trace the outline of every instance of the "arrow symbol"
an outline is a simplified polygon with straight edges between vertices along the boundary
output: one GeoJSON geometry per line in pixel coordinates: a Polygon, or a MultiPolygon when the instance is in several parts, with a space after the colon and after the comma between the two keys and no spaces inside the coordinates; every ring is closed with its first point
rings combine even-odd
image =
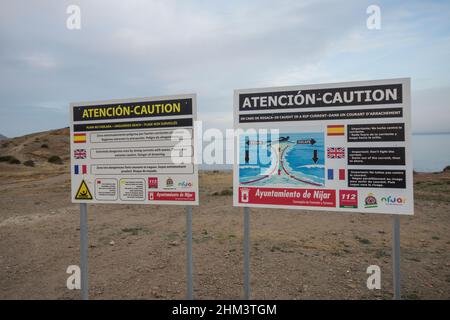
{"type": "Polygon", "coordinates": [[[248,164],[249,162],[249,150],[250,144],[249,137],[246,137],[245,140],[245,163],[248,164]]]}
{"type": "Polygon", "coordinates": [[[307,144],[314,145],[317,141],[312,138],[310,139],[305,139],[297,140],[297,144],[302,144],[306,145],[307,144]]]}
{"type": "Polygon", "coordinates": [[[318,159],[317,150],[314,150],[313,158],[311,159],[315,162],[313,163],[317,163],[318,159]]]}

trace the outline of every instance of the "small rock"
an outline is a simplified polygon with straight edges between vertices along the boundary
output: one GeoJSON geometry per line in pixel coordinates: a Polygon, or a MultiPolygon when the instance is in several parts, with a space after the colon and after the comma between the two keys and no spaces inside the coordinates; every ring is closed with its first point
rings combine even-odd
{"type": "Polygon", "coordinates": [[[114,246],[115,244],[115,243],[112,239],[109,243],[110,246],[114,246]]]}
{"type": "Polygon", "coordinates": [[[157,292],[152,290],[151,293],[153,297],[158,298],[160,297],[160,294],[157,292]]]}

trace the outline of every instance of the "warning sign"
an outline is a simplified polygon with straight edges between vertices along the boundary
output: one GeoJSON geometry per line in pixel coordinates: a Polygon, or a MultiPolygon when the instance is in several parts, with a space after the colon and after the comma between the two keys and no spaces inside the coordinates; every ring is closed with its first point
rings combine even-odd
{"type": "Polygon", "coordinates": [[[84,180],[83,179],[76,193],[75,198],[77,200],[92,200],[93,198],[84,180]]]}
{"type": "Polygon", "coordinates": [[[400,214],[414,214],[411,141],[410,79],[392,79],[331,84],[236,90],[234,98],[234,126],[239,134],[235,150],[238,158],[234,165],[234,206],[282,208],[400,214]]]}
{"type": "Polygon", "coordinates": [[[70,107],[71,123],[70,129],[71,139],[71,168],[72,202],[106,203],[198,205],[198,170],[194,160],[196,145],[194,122],[196,118],[196,95],[186,95],[80,103],[72,103],[70,107]],[[150,192],[156,192],[156,197],[150,197],[150,192]]]}

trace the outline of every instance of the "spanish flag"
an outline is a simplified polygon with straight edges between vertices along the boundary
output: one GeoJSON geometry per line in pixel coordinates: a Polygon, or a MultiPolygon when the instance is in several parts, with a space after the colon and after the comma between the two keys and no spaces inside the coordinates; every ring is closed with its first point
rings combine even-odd
{"type": "Polygon", "coordinates": [[[85,143],[86,141],[86,133],[75,133],[73,137],[74,141],[74,143],[85,143]]]}
{"type": "Polygon", "coordinates": [[[330,136],[343,136],[344,134],[344,125],[328,125],[327,128],[327,135],[330,136]]]}

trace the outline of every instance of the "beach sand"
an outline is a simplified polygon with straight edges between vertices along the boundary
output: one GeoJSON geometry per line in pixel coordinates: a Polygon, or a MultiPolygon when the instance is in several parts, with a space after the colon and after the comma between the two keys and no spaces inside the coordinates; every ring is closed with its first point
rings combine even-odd
{"type": "MultiPolygon", "coordinates": [[[[391,216],[294,210],[250,209],[251,235],[251,287],[253,299],[392,299],[391,216]],[[366,268],[372,264],[381,267],[381,290],[368,290],[366,268]]],[[[0,162],[0,299],[80,299],[80,290],[67,290],[67,266],[79,264],[79,205],[71,204],[67,128],[16,138],[1,142],[0,155],[13,155],[21,161],[34,159],[36,167],[29,167],[0,162]],[[52,155],[61,155],[64,165],[51,164],[45,160],[52,155]]],[[[178,206],[111,205],[88,205],[90,299],[184,299],[186,290],[185,263],[186,256],[185,227],[185,208],[178,206]]],[[[201,171],[200,176],[200,206],[193,209],[193,230],[194,294],[196,299],[239,299],[243,297],[243,212],[232,205],[232,171],[201,171]]],[[[449,171],[441,173],[415,173],[415,216],[401,216],[401,250],[402,296],[406,299],[450,299],[450,175],[449,171]]]]}

